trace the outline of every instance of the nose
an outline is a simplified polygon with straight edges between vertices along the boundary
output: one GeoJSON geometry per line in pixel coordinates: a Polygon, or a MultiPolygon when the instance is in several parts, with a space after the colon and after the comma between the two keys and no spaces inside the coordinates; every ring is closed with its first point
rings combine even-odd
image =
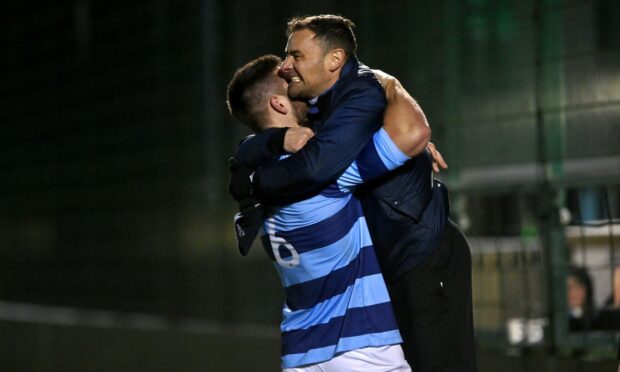
{"type": "Polygon", "coordinates": [[[290,79],[290,69],[286,70],[283,69],[281,65],[277,72],[277,75],[281,78],[287,81],[290,79]]]}
{"type": "Polygon", "coordinates": [[[279,71],[285,73],[290,72],[291,69],[292,71],[292,58],[293,57],[287,56],[281,63],[279,71]]]}

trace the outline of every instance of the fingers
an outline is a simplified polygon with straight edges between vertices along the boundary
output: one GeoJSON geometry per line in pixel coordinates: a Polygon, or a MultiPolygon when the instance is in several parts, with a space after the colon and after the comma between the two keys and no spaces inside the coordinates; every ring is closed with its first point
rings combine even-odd
{"type": "Polygon", "coordinates": [[[433,160],[432,166],[433,170],[435,173],[439,173],[441,169],[447,169],[448,165],[439,151],[438,151],[433,143],[429,142],[427,145],[427,149],[431,155],[431,156],[433,160]]]}
{"type": "Polygon", "coordinates": [[[285,136],[284,145],[284,150],[290,153],[295,153],[302,149],[313,136],[314,138],[314,133],[311,129],[303,127],[299,127],[297,128],[292,128],[288,130],[285,136]]]}
{"type": "Polygon", "coordinates": [[[298,151],[302,149],[313,136],[314,138],[314,132],[308,128],[302,128],[306,130],[304,130],[299,140],[298,147],[298,151]]]}
{"type": "Polygon", "coordinates": [[[437,150],[436,154],[435,161],[442,169],[446,169],[448,168],[448,164],[447,163],[444,159],[442,155],[437,150]]]}
{"type": "Polygon", "coordinates": [[[315,133],[309,128],[305,127],[301,127],[301,129],[303,132],[307,137],[309,139],[313,137],[314,137],[315,133]]]}
{"type": "Polygon", "coordinates": [[[314,133],[311,129],[307,128],[303,127],[305,128],[300,128],[299,135],[297,139],[297,143],[296,150],[298,151],[306,145],[307,141],[311,139],[314,135],[314,133]]]}

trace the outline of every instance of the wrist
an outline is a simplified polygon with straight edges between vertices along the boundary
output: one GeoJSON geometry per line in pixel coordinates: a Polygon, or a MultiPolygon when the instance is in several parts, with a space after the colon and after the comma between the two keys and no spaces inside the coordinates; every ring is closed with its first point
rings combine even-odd
{"type": "Polygon", "coordinates": [[[272,153],[280,155],[285,153],[284,146],[284,142],[287,130],[290,128],[284,127],[282,128],[274,129],[274,133],[269,141],[267,145],[268,148],[272,153]]]}

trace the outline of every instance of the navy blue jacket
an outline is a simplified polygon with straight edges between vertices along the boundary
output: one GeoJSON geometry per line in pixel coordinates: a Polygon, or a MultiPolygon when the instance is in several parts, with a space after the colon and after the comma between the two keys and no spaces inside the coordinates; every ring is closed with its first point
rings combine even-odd
{"type": "Polygon", "coordinates": [[[447,188],[440,182],[433,178],[432,161],[429,153],[425,151],[401,167],[380,178],[363,185],[356,194],[362,201],[365,216],[376,252],[386,281],[393,281],[421,263],[433,252],[447,224],[449,213],[449,202],[447,188]]]}
{"type": "MultiPolygon", "coordinates": [[[[276,154],[266,150],[275,131],[269,131],[247,139],[240,147],[235,157],[243,163],[252,168],[258,165],[254,177],[254,193],[264,202],[271,205],[283,205],[302,200],[317,194],[336,180],[353,161],[375,132],[380,128],[386,103],[384,91],[373,72],[352,57],[343,68],[340,78],[333,87],[319,97],[316,106],[318,114],[309,114],[316,135],[302,150],[280,162],[265,162],[276,154]]],[[[446,225],[449,209],[448,196],[444,186],[432,177],[431,158],[425,151],[393,172],[362,187],[357,194],[363,202],[365,214],[376,251],[386,280],[394,280],[421,262],[431,253],[446,225]]]]}
{"type": "MultiPolygon", "coordinates": [[[[253,180],[255,195],[265,203],[273,205],[283,205],[302,200],[317,194],[323,189],[333,183],[355,159],[364,146],[381,126],[382,119],[386,104],[385,94],[379,82],[372,71],[352,57],[348,61],[342,70],[339,80],[326,92],[321,95],[317,103],[320,118],[313,128],[317,135],[307,143],[303,150],[282,161],[264,163],[256,169],[253,180]]],[[[235,156],[238,160],[250,167],[258,163],[256,159],[264,159],[266,146],[273,131],[252,137],[243,143],[235,156]]]]}

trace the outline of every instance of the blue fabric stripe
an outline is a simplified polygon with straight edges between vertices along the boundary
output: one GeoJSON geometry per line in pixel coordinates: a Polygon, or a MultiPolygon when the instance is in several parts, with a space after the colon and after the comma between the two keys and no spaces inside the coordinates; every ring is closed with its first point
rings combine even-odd
{"type": "Polygon", "coordinates": [[[337,182],[339,189],[343,189],[349,192],[356,186],[364,182],[358,168],[358,162],[356,159],[343,173],[338,179],[337,182]]]}
{"type": "Polygon", "coordinates": [[[399,330],[392,330],[384,332],[343,338],[342,337],[339,341],[337,352],[352,350],[372,346],[380,346],[398,344],[403,342],[399,330]]]}
{"type": "Polygon", "coordinates": [[[332,271],[327,275],[308,281],[290,286],[285,288],[286,294],[287,304],[291,310],[308,309],[315,305],[343,292],[355,282],[359,278],[381,272],[372,246],[367,246],[362,248],[357,256],[348,265],[332,271]]]}
{"type": "Polygon", "coordinates": [[[352,227],[363,214],[360,202],[355,198],[351,198],[347,204],[339,211],[333,215],[317,223],[310,225],[287,231],[276,231],[275,235],[283,238],[292,245],[299,254],[315,249],[327,246],[341,239],[348,234],[352,227]]]}
{"type": "Polygon", "coordinates": [[[397,330],[397,327],[390,301],[384,303],[365,307],[349,309],[344,316],[332,318],[328,323],[318,325],[305,329],[296,330],[282,333],[282,355],[302,353],[314,349],[337,344],[339,338],[397,330]]]}
{"type": "Polygon", "coordinates": [[[375,144],[375,140],[376,134],[371,139],[362,150],[356,159],[360,176],[364,180],[372,179],[388,172],[389,170],[382,161],[377,151],[375,144]]]}
{"type": "MultiPolygon", "coordinates": [[[[327,198],[342,198],[350,194],[349,192],[345,192],[341,189],[340,180],[340,178],[337,182],[330,185],[320,192],[320,195],[327,198]]],[[[344,172],[348,172],[351,167],[351,166],[344,172]]]]}
{"type": "Polygon", "coordinates": [[[385,129],[381,128],[374,135],[357,158],[345,171],[339,178],[337,182],[341,189],[350,190],[356,186],[368,180],[379,176],[402,165],[410,159],[407,155],[403,153],[393,141],[385,129]]]}
{"type": "Polygon", "coordinates": [[[281,331],[286,332],[298,329],[305,329],[320,324],[328,323],[332,318],[344,315],[348,309],[373,305],[390,301],[389,295],[381,273],[358,278],[355,280],[353,285],[349,286],[344,292],[316,305],[311,308],[295,311],[289,311],[285,310],[283,313],[283,321],[281,325],[281,331]]]}
{"type": "Polygon", "coordinates": [[[306,353],[301,353],[285,355],[282,356],[282,368],[291,368],[328,361],[333,358],[336,352],[337,345],[329,345],[329,346],[321,348],[311,350],[306,353]]]}
{"type": "Polygon", "coordinates": [[[264,250],[271,260],[275,262],[275,257],[272,249],[270,240],[268,235],[264,234],[260,236],[260,237],[264,250]]]}
{"type": "Polygon", "coordinates": [[[317,106],[309,105],[308,107],[308,111],[306,111],[310,114],[318,114],[319,112],[319,110],[317,106]]]}
{"type": "Polygon", "coordinates": [[[394,330],[380,333],[364,335],[341,339],[337,345],[332,345],[325,347],[311,350],[306,353],[293,354],[285,355],[282,359],[282,368],[292,368],[304,365],[313,364],[327,361],[333,358],[335,354],[366,347],[376,347],[397,344],[403,342],[398,330],[394,330]]]}
{"type": "MultiPolygon", "coordinates": [[[[365,218],[361,217],[358,221],[344,238],[326,247],[310,251],[300,255],[300,264],[295,267],[281,267],[276,263],[274,265],[279,272],[284,287],[288,287],[299,283],[305,282],[328,275],[331,272],[347,265],[358,256],[361,247],[372,245],[372,243],[365,218]]],[[[271,251],[270,245],[268,250],[271,251]]]]}
{"type": "Polygon", "coordinates": [[[341,193],[341,198],[334,198],[318,195],[309,199],[283,207],[275,209],[271,217],[275,223],[277,231],[283,231],[292,230],[318,223],[326,218],[335,214],[347,205],[352,195],[341,193]]]}
{"type": "Polygon", "coordinates": [[[403,153],[393,141],[385,129],[382,128],[373,135],[373,141],[378,154],[382,162],[386,167],[387,169],[392,170],[402,165],[412,158],[403,153]]]}

